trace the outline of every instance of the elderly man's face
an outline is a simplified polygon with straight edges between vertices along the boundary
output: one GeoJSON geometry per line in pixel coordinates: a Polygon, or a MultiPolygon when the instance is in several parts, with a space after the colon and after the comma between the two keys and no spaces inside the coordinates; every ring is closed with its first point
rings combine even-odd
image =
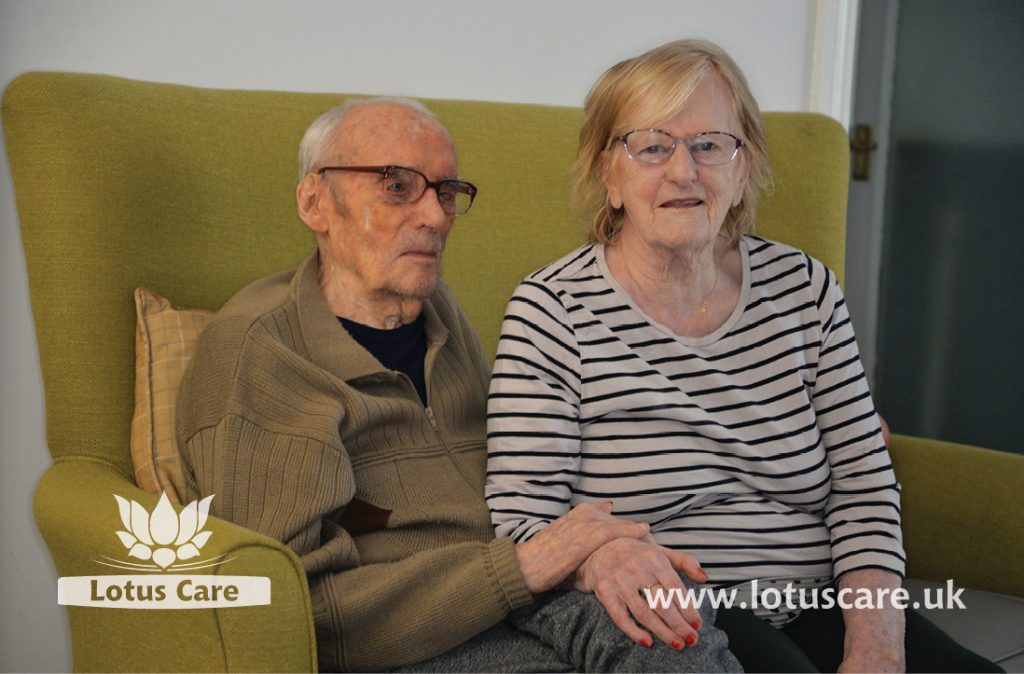
{"type": "MultiPolygon", "coordinates": [[[[325,229],[320,235],[329,259],[321,259],[324,273],[343,279],[346,291],[360,294],[367,299],[423,299],[433,291],[439,279],[442,251],[454,218],[443,210],[433,189],[428,188],[417,201],[406,204],[386,203],[383,198],[382,175],[329,170],[318,177],[325,229]]],[[[358,107],[350,111],[336,133],[333,151],[324,160],[324,165],[370,166],[396,165],[419,170],[430,180],[457,177],[457,163],[453,144],[447,132],[433,120],[401,106],[383,104],[358,107]]]]}

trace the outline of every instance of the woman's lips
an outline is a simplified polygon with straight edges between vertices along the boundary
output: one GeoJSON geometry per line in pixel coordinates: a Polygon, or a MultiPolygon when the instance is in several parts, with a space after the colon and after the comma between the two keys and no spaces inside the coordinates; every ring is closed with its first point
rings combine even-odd
{"type": "Polygon", "coordinates": [[[703,200],[695,198],[689,198],[685,199],[673,199],[662,204],[661,207],[666,208],[685,208],[697,206],[703,204],[703,200]]]}

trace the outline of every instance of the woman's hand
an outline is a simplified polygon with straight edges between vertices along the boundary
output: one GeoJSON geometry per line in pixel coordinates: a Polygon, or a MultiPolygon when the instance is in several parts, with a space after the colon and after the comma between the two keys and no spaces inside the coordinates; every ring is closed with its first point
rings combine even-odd
{"type": "Polygon", "coordinates": [[[848,632],[844,648],[844,658],[837,671],[841,673],[880,672],[906,672],[902,619],[897,625],[883,627],[880,623],[874,637],[866,633],[852,633],[848,632]],[[898,637],[893,637],[892,632],[898,633],[898,637]]]}
{"type": "Polygon", "coordinates": [[[848,649],[844,656],[844,660],[836,671],[841,674],[871,672],[906,672],[903,660],[903,648],[900,644],[898,656],[893,648],[880,649],[866,645],[864,649],[857,649],[851,653],[848,649]]]}
{"type": "MultiPolygon", "coordinates": [[[[902,672],[906,670],[904,641],[905,619],[903,610],[891,605],[872,608],[843,608],[845,627],[844,658],[837,672],[902,672]]],[[[875,591],[882,588],[890,589],[886,597],[892,597],[891,591],[901,586],[900,578],[892,573],[876,569],[866,569],[847,573],[840,579],[839,588],[866,588],[875,591]]]]}
{"type": "Polygon", "coordinates": [[[639,539],[649,535],[649,525],[615,517],[610,514],[612,506],[610,502],[594,503],[585,503],[578,505],[539,532],[527,541],[516,546],[516,552],[522,574],[531,593],[539,593],[556,587],[576,571],[598,548],[615,539],[639,539]]]}
{"type": "Polygon", "coordinates": [[[697,642],[697,631],[701,625],[699,613],[693,606],[674,603],[666,608],[652,609],[642,591],[644,587],[661,588],[667,593],[678,587],[685,597],[686,589],[679,575],[683,573],[696,582],[706,582],[707,576],[693,556],[659,546],[648,536],[645,540],[623,539],[614,540],[597,549],[580,567],[576,574],[575,588],[582,591],[593,592],[605,607],[613,621],[634,641],[646,647],[653,645],[652,635],[636,624],[645,626],[666,644],[677,650],[685,644],[692,646],[697,642]]]}

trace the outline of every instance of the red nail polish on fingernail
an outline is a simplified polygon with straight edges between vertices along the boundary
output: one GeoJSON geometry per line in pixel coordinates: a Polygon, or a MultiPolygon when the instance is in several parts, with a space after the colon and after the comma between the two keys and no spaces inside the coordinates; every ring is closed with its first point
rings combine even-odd
{"type": "Polygon", "coordinates": [[[652,646],[652,642],[650,638],[648,637],[643,637],[640,642],[642,646],[646,648],[650,648],[652,646]]]}
{"type": "Polygon", "coordinates": [[[695,621],[691,623],[691,625],[694,630],[699,630],[701,626],[701,625],[700,621],[695,621]]]}
{"type": "Polygon", "coordinates": [[[678,650],[682,649],[682,644],[681,642],[677,640],[673,640],[671,644],[671,647],[676,650],[678,650]]]}
{"type": "Polygon", "coordinates": [[[697,643],[697,639],[696,635],[690,634],[685,637],[686,642],[689,646],[693,646],[697,643]]]}

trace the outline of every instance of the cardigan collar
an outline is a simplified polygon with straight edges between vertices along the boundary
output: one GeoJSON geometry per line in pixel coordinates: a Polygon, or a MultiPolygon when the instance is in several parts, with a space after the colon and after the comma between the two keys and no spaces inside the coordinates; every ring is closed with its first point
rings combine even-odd
{"type": "MultiPolygon", "coordinates": [[[[318,279],[318,250],[301,262],[291,282],[290,292],[296,303],[302,335],[310,360],[340,379],[347,381],[373,375],[393,376],[392,372],[386,368],[372,355],[353,339],[330,309],[318,279]]],[[[448,332],[434,307],[433,294],[423,301],[424,322],[429,348],[439,348],[447,340],[448,332]]]]}

